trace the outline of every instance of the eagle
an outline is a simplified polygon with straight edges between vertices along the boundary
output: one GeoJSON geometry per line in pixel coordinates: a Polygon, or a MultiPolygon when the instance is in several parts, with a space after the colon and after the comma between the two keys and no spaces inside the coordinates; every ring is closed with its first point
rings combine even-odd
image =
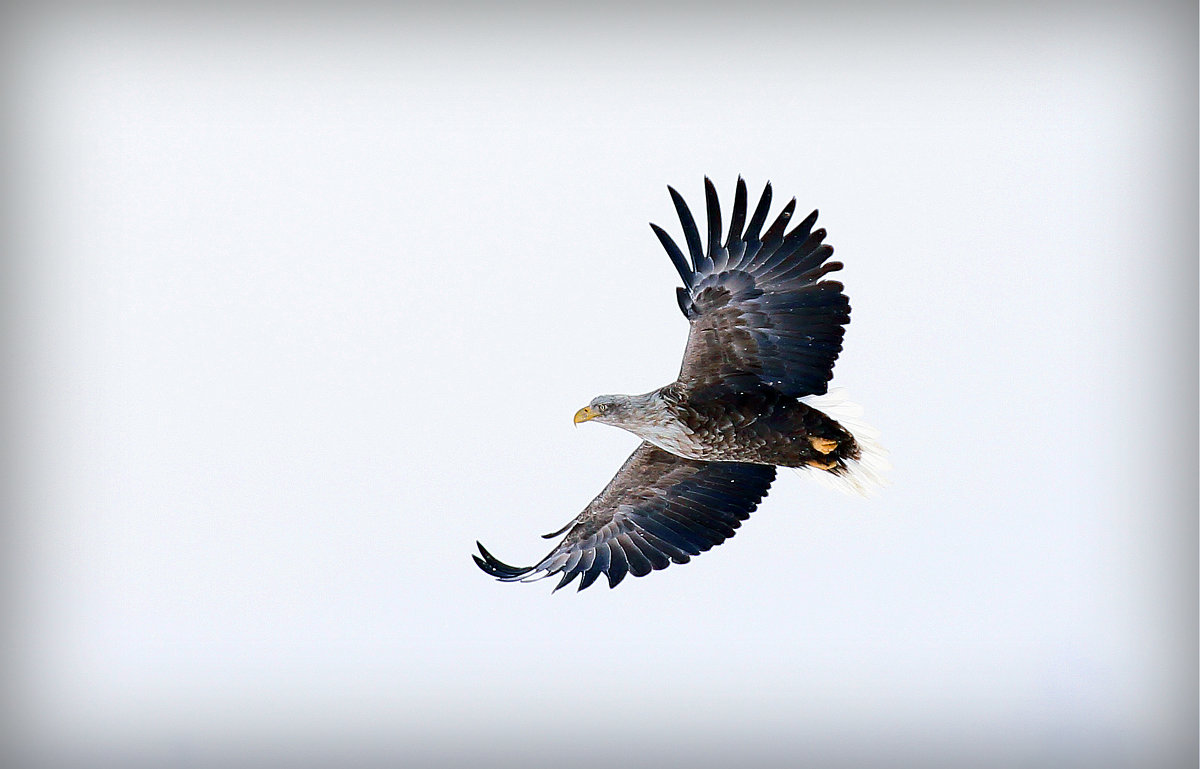
{"type": "Polygon", "coordinates": [[[765,497],[779,467],[797,468],[843,490],[865,494],[882,483],[887,463],[875,431],[860,420],[862,410],[828,387],[851,312],[843,284],[825,277],[840,268],[823,229],[814,229],[816,210],[788,230],[797,203],[793,197],[764,231],[773,196],[769,181],[747,222],[747,185],[739,176],[727,235],[722,243],[722,220],[716,187],[706,176],[707,242],[703,242],[691,211],[676,189],[667,187],[681,224],[688,256],[661,226],[650,225],[683,281],[676,298],[691,327],[677,380],[643,395],[599,395],[574,415],[575,424],[597,421],[635,433],[642,442],[597,497],[572,521],[544,538],[564,537],[537,565],[516,568],[499,560],[478,542],[474,561],[484,572],[504,582],[531,581],[561,574],[554,592],[579,578],[578,590],[589,587],[603,574],[614,588],[629,574],[640,577],[673,564],[682,564],[730,538],[765,497]]]}

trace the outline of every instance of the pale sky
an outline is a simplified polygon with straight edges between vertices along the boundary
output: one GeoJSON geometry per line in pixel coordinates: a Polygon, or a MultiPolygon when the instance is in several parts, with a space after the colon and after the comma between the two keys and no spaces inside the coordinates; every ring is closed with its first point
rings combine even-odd
{"type": "Polygon", "coordinates": [[[1054,6],[960,12],[920,3],[901,13],[867,6],[594,13],[352,10],[42,11],[14,17],[8,128],[16,164],[10,183],[15,434],[8,567],[12,643],[6,716],[14,759],[35,766],[561,765],[565,766],[894,765],[1153,766],[1194,759],[1196,723],[1196,11],[1162,4],[1146,9],[1054,6]],[[679,234],[666,184],[703,212],[703,175],[715,180],[728,216],[737,175],[806,211],[819,208],[854,310],[833,384],[849,389],[892,453],[892,486],[870,501],[839,495],[786,470],[737,537],[686,565],[580,593],[493,582],[469,560],[476,538],[509,563],[534,563],[551,545],[538,537],[578,514],[638,443],[631,434],[570,418],[597,393],[643,393],[675,378],[687,329],[673,298],[678,278],[646,222],[679,234]]]}

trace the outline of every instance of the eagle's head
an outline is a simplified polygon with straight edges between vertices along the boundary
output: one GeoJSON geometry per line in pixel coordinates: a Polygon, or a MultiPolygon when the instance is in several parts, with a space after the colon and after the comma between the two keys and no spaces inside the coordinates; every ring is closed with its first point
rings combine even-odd
{"type": "Polygon", "coordinates": [[[586,406],[575,413],[574,418],[575,424],[593,420],[599,422],[627,428],[631,425],[642,421],[646,405],[646,396],[618,395],[599,395],[586,406]]]}

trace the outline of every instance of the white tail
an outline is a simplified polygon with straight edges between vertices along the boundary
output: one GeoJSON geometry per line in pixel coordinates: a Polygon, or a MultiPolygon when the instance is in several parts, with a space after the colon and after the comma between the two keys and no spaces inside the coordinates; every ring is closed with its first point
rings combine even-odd
{"type": "Polygon", "coordinates": [[[845,390],[841,388],[833,388],[824,395],[811,395],[800,397],[799,401],[824,413],[836,421],[853,436],[862,453],[857,460],[845,460],[845,469],[836,472],[810,467],[795,468],[828,487],[847,493],[856,493],[868,498],[876,489],[886,486],[888,482],[884,475],[891,467],[886,450],[879,444],[879,432],[862,420],[863,408],[850,401],[845,390]]]}

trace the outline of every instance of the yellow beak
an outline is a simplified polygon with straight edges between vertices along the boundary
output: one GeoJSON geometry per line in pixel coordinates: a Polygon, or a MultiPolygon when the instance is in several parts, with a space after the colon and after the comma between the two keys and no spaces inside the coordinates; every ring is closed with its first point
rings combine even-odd
{"type": "Polygon", "coordinates": [[[599,411],[589,406],[581,409],[576,412],[573,420],[575,424],[577,424],[588,421],[598,416],[599,416],[599,411]]]}

